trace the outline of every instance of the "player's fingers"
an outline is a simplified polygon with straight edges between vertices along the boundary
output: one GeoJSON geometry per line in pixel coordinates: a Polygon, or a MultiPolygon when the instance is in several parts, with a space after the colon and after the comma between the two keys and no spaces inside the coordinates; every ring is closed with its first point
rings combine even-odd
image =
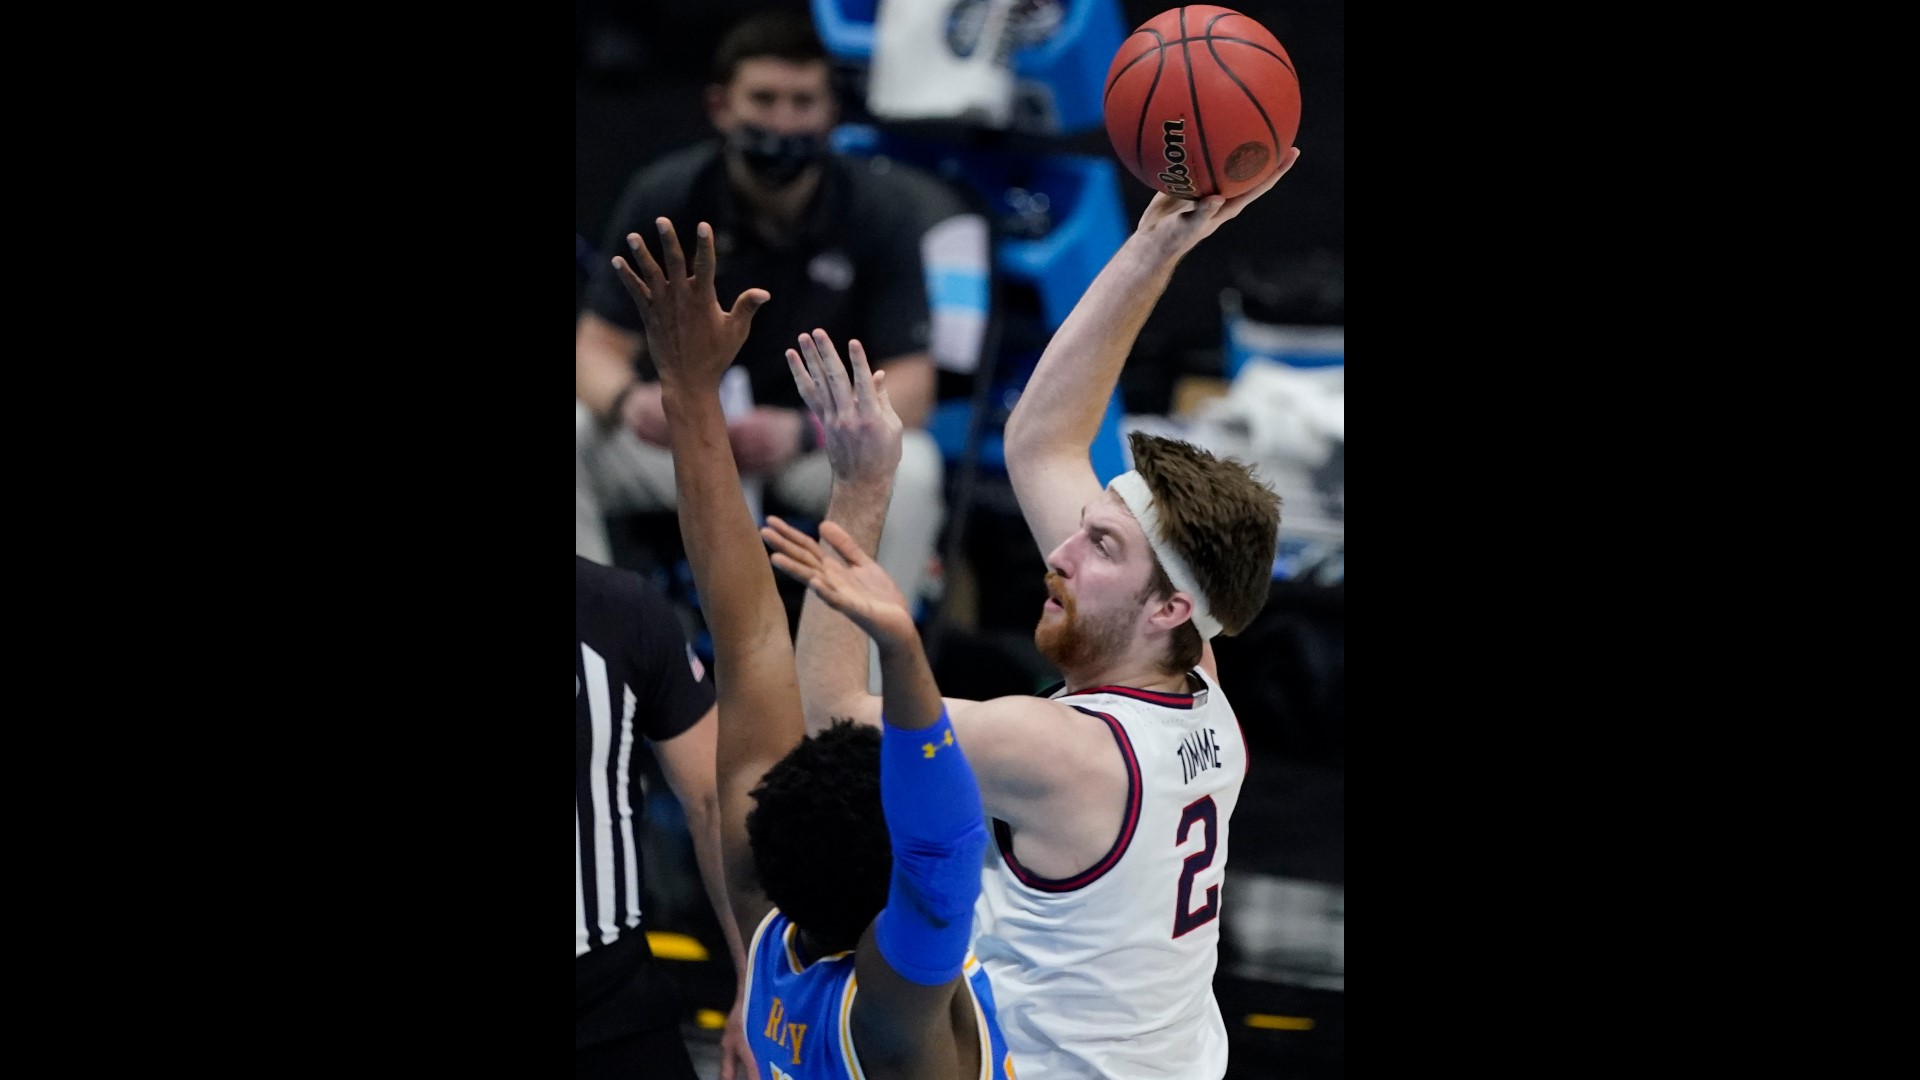
{"type": "Polygon", "coordinates": [[[651,292],[622,256],[615,256],[612,261],[615,271],[630,294],[640,306],[643,312],[647,310],[652,297],[651,292]]]}
{"type": "Polygon", "coordinates": [[[663,262],[669,281],[677,281],[687,277],[684,253],[672,223],[666,217],[656,218],[656,224],[660,231],[663,251],[663,262]]]}
{"type": "Polygon", "coordinates": [[[783,555],[801,567],[818,567],[820,563],[820,553],[808,550],[804,544],[796,544],[791,540],[762,528],[760,537],[773,555],[783,555]]]}
{"type": "Polygon", "coordinates": [[[781,553],[775,552],[770,557],[772,565],[798,582],[811,586],[818,577],[813,569],[794,560],[781,553]]]}
{"type": "Polygon", "coordinates": [[[767,525],[762,528],[761,533],[770,543],[794,557],[819,562],[820,549],[816,541],[779,517],[770,514],[766,519],[767,525]]]}
{"type": "Polygon", "coordinates": [[[822,551],[819,541],[813,536],[777,516],[771,516],[767,519],[774,523],[782,538],[816,556],[820,555],[822,551]]]}
{"type": "Polygon", "coordinates": [[[850,566],[856,566],[867,560],[866,556],[860,547],[843,528],[829,521],[821,523],[820,532],[823,541],[850,566]]]}
{"type": "Polygon", "coordinates": [[[807,535],[777,515],[768,515],[766,519],[768,528],[783,536],[789,536],[804,540],[807,539],[807,535]]]}
{"type": "Polygon", "coordinates": [[[1245,207],[1271,190],[1292,166],[1299,156],[1298,148],[1290,148],[1288,152],[1282,156],[1281,163],[1274,174],[1255,188],[1231,199],[1222,215],[1223,219],[1237,216],[1245,207]]]}
{"type": "Polygon", "coordinates": [[[707,281],[711,280],[715,265],[715,257],[714,244],[711,229],[705,221],[697,222],[692,274],[697,281],[707,281]]]}
{"type": "Polygon", "coordinates": [[[837,406],[843,409],[851,408],[855,401],[854,388],[847,376],[846,369],[833,342],[823,329],[816,328],[811,335],[820,350],[823,368],[831,386],[837,406]]]}
{"type": "Polygon", "coordinates": [[[864,603],[860,593],[846,579],[823,574],[816,578],[815,588],[826,601],[837,610],[847,615],[856,615],[864,609],[864,603]]]}
{"type": "Polygon", "coordinates": [[[852,363],[854,388],[859,401],[871,407],[877,407],[875,375],[870,368],[864,347],[858,339],[850,339],[848,350],[852,363]]]}
{"type": "Polygon", "coordinates": [[[654,260],[651,253],[638,233],[629,233],[627,237],[628,246],[634,257],[632,265],[637,274],[650,290],[657,288],[664,282],[664,277],[658,265],[654,260]]]}
{"type": "Polygon", "coordinates": [[[736,299],[735,303],[729,313],[729,318],[742,325],[739,331],[743,336],[755,313],[770,299],[770,294],[762,289],[755,288],[743,291],[736,299]]]}
{"type": "Polygon", "coordinates": [[[821,407],[816,398],[813,380],[798,352],[793,349],[786,349],[785,354],[789,369],[801,398],[811,412],[817,416],[821,414],[821,407]]]}
{"type": "Polygon", "coordinates": [[[891,404],[889,391],[886,384],[887,372],[882,369],[873,372],[873,383],[875,391],[875,401],[880,413],[884,417],[892,417],[897,421],[897,417],[891,404]]]}
{"type": "Polygon", "coordinates": [[[819,400],[827,409],[822,415],[823,421],[831,419],[841,409],[841,402],[834,390],[832,379],[827,373],[828,365],[812,335],[804,333],[798,336],[800,354],[805,359],[807,368],[814,381],[819,400]]]}

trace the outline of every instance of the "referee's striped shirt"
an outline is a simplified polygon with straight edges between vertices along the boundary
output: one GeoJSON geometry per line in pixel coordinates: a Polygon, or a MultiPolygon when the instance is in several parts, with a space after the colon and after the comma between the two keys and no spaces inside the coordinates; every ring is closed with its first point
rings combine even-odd
{"type": "Polygon", "coordinates": [[[711,682],[682,635],[670,604],[654,586],[635,573],[601,566],[576,555],[576,959],[612,945],[641,926],[644,880],[638,836],[643,807],[635,745],[637,739],[666,740],[691,728],[715,703],[711,682]]]}

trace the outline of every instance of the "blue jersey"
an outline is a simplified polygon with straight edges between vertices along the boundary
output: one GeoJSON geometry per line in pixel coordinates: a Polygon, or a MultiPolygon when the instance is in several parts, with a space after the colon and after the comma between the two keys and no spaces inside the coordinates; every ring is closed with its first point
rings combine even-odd
{"type": "MultiPolygon", "coordinates": [[[[762,921],[749,944],[745,1025],[754,1057],[764,1070],[761,1080],[866,1080],[852,1043],[850,1021],[852,1004],[857,991],[854,952],[848,951],[825,956],[803,967],[794,943],[795,925],[775,907],[762,921]]],[[[965,961],[963,981],[971,992],[982,1043],[981,1080],[1014,1080],[1013,1068],[997,1022],[992,991],[985,971],[970,952],[965,961]]]]}

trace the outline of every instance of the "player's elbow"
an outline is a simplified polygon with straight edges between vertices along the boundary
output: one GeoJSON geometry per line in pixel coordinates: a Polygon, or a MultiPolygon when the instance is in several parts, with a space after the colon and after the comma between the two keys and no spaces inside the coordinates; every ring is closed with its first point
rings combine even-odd
{"type": "Polygon", "coordinates": [[[1005,463],[1010,474],[1027,472],[1058,457],[1086,454],[1086,447],[1077,444],[1059,423],[1043,423],[1034,414],[1022,415],[1017,411],[1009,420],[1004,433],[1005,463]]]}
{"type": "Polygon", "coordinates": [[[940,1012],[932,1010],[904,1010],[895,1002],[880,1003],[877,999],[863,995],[856,999],[850,1020],[853,1037],[863,1069],[868,1075],[909,1074],[924,1068],[930,1049],[940,1037],[940,1012]]]}
{"type": "Polygon", "coordinates": [[[896,839],[893,845],[893,871],[902,887],[899,893],[908,899],[916,914],[937,930],[969,922],[980,889],[981,865],[988,840],[983,821],[977,821],[957,835],[942,840],[896,839]]]}
{"type": "Polygon", "coordinates": [[[924,986],[939,986],[960,975],[971,934],[973,908],[980,892],[982,856],[987,845],[984,825],[977,817],[968,827],[939,840],[892,836],[893,867],[887,905],[875,923],[875,942],[890,967],[905,980],[924,986]]]}
{"type": "Polygon", "coordinates": [[[1036,441],[1036,426],[1028,413],[1017,404],[1015,409],[1006,422],[1003,433],[1003,444],[1010,467],[1017,451],[1027,448],[1036,441]]]}
{"type": "Polygon", "coordinates": [[[716,828],[719,812],[719,799],[717,789],[712,785],[702,790],[689,793],[681,799],[683,810],[687,818],[690,832],[697,834],[716,828]]]}

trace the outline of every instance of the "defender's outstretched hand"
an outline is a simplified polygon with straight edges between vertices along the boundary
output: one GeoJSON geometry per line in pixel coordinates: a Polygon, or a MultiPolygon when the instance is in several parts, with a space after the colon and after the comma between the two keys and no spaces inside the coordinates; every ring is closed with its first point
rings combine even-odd
{"type": "Polygon", "coordinates": [[[1231,199],[1216,195],[1197,200],[1179,198],[1163,193],[1156,193],[1141,217],[1135,234],[1154,241],[1176,256],[1183,255],[1224,223],[1239,215],[1247,206],[1273,188],[1298,160],[1300,151],[1291,146],[1282,156],[1275,174],[1259,186],[1231,199]]]}
{"type": "Polygon", "coordinates": [[[853,621],[881,644],[904,644],[916,640],[917,633],[906,601],[888,574],[862,550],[840,526],[830,521],[821,523],[820,534],[833,551],[827,553],[817,541],[777,517],[769,516],[768,525],[761,530],[762,536],[773,549],[772,565],[807,585],[829,605],[853,621]]]}
{"type": "Polygon", "coordinates": [[[669,220],[657,218],[666,269],[664,273],[636,232],[627,236],[639,271],[618,255],[611,262],[638,307],[646,329],[647,347],[664,383],[677,380],[700,388],[716,387],[748,336],[753,316],[771,295],[759,288],[743,290],[730,311],[721,309],[714,294],[715,253],[711,227],[704,221],[697,226],[698,239],[691,273],[687,271],[680,242],[669,220]]]}
{"type": "Polygon", "coordinates": [[[821,329],[799,336],[799,350],[785,350],[789,368],[801,397],[822,425],[824,444],[835,479],[844,482],[890,484],[900,461],[902,422],[891,406],[884,384],[885,372],[871,372],[863,346],[856,338],[848,343],[853,364],[851,381],[831,338],[821,329]]]}

